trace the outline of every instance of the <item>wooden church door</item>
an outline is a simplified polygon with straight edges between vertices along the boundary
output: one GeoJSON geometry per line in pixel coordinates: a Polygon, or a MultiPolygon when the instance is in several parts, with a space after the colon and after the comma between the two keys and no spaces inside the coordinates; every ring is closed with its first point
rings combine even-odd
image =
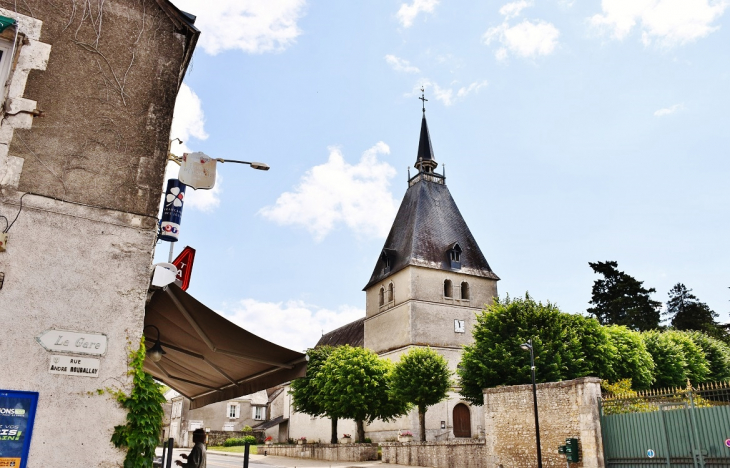
{"type": "Polygon", "coordinates": [[[453,418],[454,436],[458,438],[471,438],[471,429],[470,412],[469,407],[462,403],[458,403],[453,410],[453,418]]]}

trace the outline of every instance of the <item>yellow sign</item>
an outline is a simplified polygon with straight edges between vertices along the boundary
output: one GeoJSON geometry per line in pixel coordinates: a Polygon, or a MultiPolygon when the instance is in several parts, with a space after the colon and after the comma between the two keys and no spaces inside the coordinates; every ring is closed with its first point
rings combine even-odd
{"type": "Polygon", "coordinates": [[[15,468],[20,467],[21,459],[22,458],[0,458],[0,468],[15,468]]]}

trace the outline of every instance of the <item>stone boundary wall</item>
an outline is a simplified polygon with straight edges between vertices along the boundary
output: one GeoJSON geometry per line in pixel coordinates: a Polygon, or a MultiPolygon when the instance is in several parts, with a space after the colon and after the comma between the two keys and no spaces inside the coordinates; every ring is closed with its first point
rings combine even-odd
{"type": "Polygon", "coordinates": [[[485,441],[474,439],[455,439],[455,440],[436,442],[410,442],[406,443],[390,442],[381,443],[382,463],[441,468],[484,468],[497,466],[489,463],[485,448],[485,441]]]}
{"type": "Polygon", "coordinates": [[[223,446],[226,440],[232,438],[242,438],[248,435],[252,435],[256,437],[257,443],[263,443],[265,436],[263,431],[255,431],[251,432],[233,431],[211,431],[207,433],[207,445],[212,446],[223,446]]]}
{"type": "MultiPolygon", "coordinates": [[[[571,437],[578,438],[581,451],[581,463],[571,464],[571,468],[604,468],[604,464],[598,401],[601,395],[600,380],[594,376],[567,381],[537,384],[537,396],[543,466],[552,467],[566,466],[565,457],[557,453],[558,446],[565,444],[565,439],[571,437]]],[[[486,442],[485,446],[486,454],[490,461],[490,467],[529,468],[536,466],[536,449],[532,384],[488,389],[484,390],[484,423],[486,442]]]]}
{"type": "Polygon", "coordinates": [[[313,459],[331,461],[351,461],[356,462],[372,460],[377,460],[377,456],[378,448],[377,444],[306,444],[300,445],[275,444],[271,445],[258,445],[258,454],[264,454],[265,450],[267,455],[278,456],[313,459]]]}

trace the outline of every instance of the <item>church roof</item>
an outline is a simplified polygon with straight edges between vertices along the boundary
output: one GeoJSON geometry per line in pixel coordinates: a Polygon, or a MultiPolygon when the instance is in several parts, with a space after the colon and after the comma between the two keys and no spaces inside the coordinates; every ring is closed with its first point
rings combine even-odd
{"type": "Polygon", "coordinates": [[[323,335],[314,347],[329,345],[335,347],[338,346],[349,345],[353,347],[364,347],[364,324],[365,318],[363,318],[356,320],[334,330],[323,335]]]}
{"type": "Polygon", "coordinates": [[[426,161],[435,160],[431,143],[430,136],[425,115],[425,113],[423,114],[419,142],[417,157],[417,162],[422,161],[426,161]]]}

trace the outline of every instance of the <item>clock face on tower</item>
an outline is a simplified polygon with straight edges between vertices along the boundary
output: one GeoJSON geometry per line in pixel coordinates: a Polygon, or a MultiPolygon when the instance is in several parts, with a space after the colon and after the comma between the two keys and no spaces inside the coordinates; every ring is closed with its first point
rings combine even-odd
{"type": "Polygon", "coordinates": [[[455,333],[465,333],[465,321],[456,319],[454,321],[454,329],[455,333]]]}

